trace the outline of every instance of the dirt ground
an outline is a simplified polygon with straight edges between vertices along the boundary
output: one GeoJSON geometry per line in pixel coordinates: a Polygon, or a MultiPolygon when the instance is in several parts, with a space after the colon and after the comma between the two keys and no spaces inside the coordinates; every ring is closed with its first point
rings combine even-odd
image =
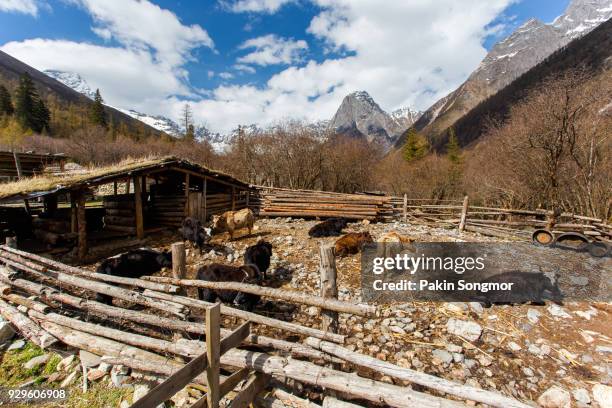
{"type": "MultiPolygon", "coordinates": [[[[557,386],[571,396],[573,406],[598,406],[592,390],[597,384],[612,385],[612,306],[604,303],[593,304],[576,302],[560,305],[549,303],[543,306],[525,305],[483,307],[476,303],[452,303],[412,302],[381,306],[381,316],[373,319],[340,314],[340,333],[347,335],[346,347],[399,365],[486,389],[494,390],[523,399],[534,401],[553,386],[557,386]],[[471,341],[446,329],[451,319],[474,323],[478,338],[471,341]]],[[[191,247],[187,250],[188,277],[192,278],[199,266],[212,262],[240,265],[245,248],[262,238],[273,244],[274,255],[265,285],[319,294],[318,253],[321,243],[333,243],[336,238],[308,238],[307,230],[317,222],[298,219],[279,218],[258,220],[253,235],[245,236],[246,230],[232,243],[226,233],[214,236],[212,243],[226,248],[224,253],[207,252],[202,255],[191,247]]],[[[390,231],[411,236],[422,242],[449,241],[493,242],[499,240],[473,234],[421,225],[397,223],[378,224],[350,223],[345,232],[369,231],[375,239],[390,231]]],[[[294,307],[264,298],[256,309],[257,313],[314,327],[320,325],[320,310],[315,307],[294,307]]],[[[337,260],[339,299],[360,301],[360,254],[337,260]]],[[[294,336],[270,328],[256,327],[258,333],[295,340],[294,336]]],[[[159,249],[169,249],[174,237],[163,236],[151,245],[159,249]]],[[[378,379],[391,383],[403,382],[379,374],[378,379]]],[[[226,320],[228,326],[235,325],[236,321],[226,320]]],[[[162,271],[162,275],[170,276],[170,271],[162,271]]],[[[195,291],[189,290],[189,296],[195,296],[195,291]]]]}

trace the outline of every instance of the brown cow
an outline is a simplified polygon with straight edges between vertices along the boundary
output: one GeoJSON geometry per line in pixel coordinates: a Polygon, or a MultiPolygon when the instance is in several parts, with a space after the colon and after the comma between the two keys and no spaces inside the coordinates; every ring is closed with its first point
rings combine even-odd
{"type": "Polygon", "coordinates": [[[240,229],[248,228],[249,235],[251,234],[255,220],[255,216],[252,210],[246,208],[236,211],[228,211],[220,215],[214,215],[212,218],[212,224],[213,232],[218,233],[227,231],[230,235],[230,239],[234,239],[234,232],[240,229]]]}
{"type": "Polygon", "coordinates": [[[349,233],[345,235],[336,241],[335,246],[335,252],[337,256],[343,257],[351,254],[355,254],[359,252],[365,244],[373,242],[373,240],[369,232],[363,232],[361,233],[349,233]]]}

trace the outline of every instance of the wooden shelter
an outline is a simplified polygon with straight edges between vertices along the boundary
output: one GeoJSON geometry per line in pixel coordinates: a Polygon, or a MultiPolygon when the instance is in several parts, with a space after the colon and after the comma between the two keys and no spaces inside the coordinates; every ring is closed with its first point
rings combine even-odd
{"type": "Polygon", "coordinates": [[[49,166],[57,166],[61,172],[67,159],[63,154],[47,154],[25,153],[6,151],[0,151],[0,182],[7,182],[24,177],[30,177],[38,174],[42,174],[45,168],[49,166]]]}
{"type": "Polygon", "coordinates": [[[85,259],[91,247],[102,245],[108,246],[108,241],[123,238],[141,240],[150,234],[169,229],[177,229],[186,216],[197,218],[204,222],[214,214],[247,207],[250,189],[249,185],[226,174],[174,157],[127,161],[107,167],[95,167],[78,174],[58,176],[42,176],[27,178],[11,183],[2,184],[0,188],[0,215],[10,231],[14,229],[20,243],[25,238],[36,244],[31,250],[58,252],[67,252],[75,248],[78,259],[85,259]],[[16,211],[26,212],[31,223],[30,229],[18,225],[11,229],[10,220],[16,211]],[[25,208],[15,203],[26,203],[25,208]]]}

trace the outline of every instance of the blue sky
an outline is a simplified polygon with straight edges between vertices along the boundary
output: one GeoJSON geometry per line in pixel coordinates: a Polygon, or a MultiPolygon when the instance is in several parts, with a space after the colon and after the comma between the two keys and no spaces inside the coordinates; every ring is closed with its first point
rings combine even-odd
{"type": "Polygon", "coordinates": [[[387,111],[406,105],[422,110],[464,81],[492,46],[528,19],[534,17],[548,23],[562,13],[570,0],[402,0],[381,2],[376,0],[184,0],[180,1],[92,0],[0,0],[0,48],[39,69],[55,69],[79,73],[94,88],[99,87],[108,104],[176,118],[186,100],[191,102],[196,120],[216,130],[225,131],[241,123],[268,123],[291,117],[312,120],[329,118],[345,94],[358,89],[367,90],[387,111]]]}

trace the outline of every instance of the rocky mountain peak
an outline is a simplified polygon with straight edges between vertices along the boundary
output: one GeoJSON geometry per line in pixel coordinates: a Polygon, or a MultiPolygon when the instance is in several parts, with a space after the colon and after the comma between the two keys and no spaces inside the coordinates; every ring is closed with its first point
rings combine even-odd
{"type": "Polygon", "coordinates": [[[95,91],[93,91],[89,85],[86,80],[77,73],[58,70],[46,70],[42,72],[50,77],[55,79],[67,86],[93,100],[95,96],[95,91]]]}

